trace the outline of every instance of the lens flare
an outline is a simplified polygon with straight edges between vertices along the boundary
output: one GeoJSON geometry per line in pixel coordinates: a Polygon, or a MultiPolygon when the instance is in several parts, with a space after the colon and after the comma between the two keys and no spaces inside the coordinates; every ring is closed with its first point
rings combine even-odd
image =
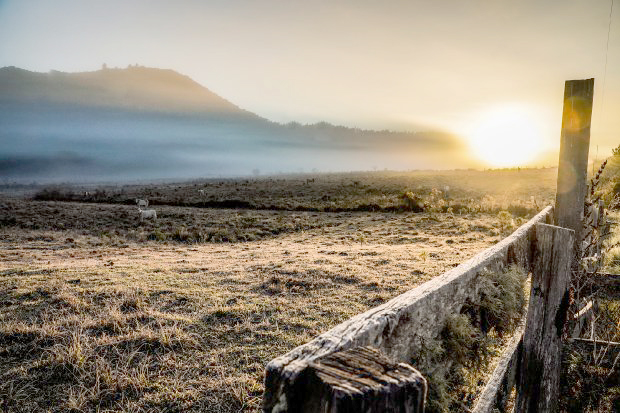
{"type": "Polygon", "coordinates": [[[578,132],[591,125],[588,121],[589,117],[581,117],[585,112],[591,110],[591,106],[586,99],[578,96],[576,97],[572,97],[566,100],[564,104],[563,123],[563,128],[571,132],[578,132]]]}

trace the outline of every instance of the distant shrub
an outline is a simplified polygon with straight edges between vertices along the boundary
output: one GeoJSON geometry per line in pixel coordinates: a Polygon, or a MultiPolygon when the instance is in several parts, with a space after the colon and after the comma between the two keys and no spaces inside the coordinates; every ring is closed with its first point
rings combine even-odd
{"type": "Polygon", "coordinates": [[[176,241],[183,242],[188,242],[192,239],[190,239],[190,235],[188,231],[184,226],[179,226],[181,227],[177,227],[173,234],[172,239],[176,241]]]}
{"type": "Polygon", "coordinates": [[[2,217],[4,218],[0,218],[0,227],[5,227],[3,226],[9,227],[18,225],[17,219],[14,217],[2,217]]]}
{"type": "Polygon", "coordinates": [[[424,209],[431,214],[444,212],[444,209],[447,205],[446,201],[443,197],[442,191],[434,187],[424,201],[424,209]]]}
{"type": "Polygon", "coordinates": [[[228,242],[232,241],[232,238],[229,229],[225,228],[219,228],[217,229],[212,230],[207,234],[208,238],[208,241],[213,242],[228,242]]]}
{"type": "Polygon", "coordinates": [[[165,241],[167,238],[166,234],[158,230],[154,230],[149,234],[147,238],[148,240],[161,241],[165,241]]]}
{"type": "Polygon", "coordinates": [[[499,223],[501,231],[503,232],[511,229],[514,228],[514,222],[512,214],[508,211],[504,210],[502,210],[498,212],[497,216],[499,220],[499,223]]]}
{"type": "Polygon", "coordinates": [[[78,195],[71,190],[66,188],[58,187],[46,187],[34,194],[33,200],[42,201],[73,201],[77,199],[78,195]]]}
{"type": "Polygon", "coordinates": [[[422,212],[424,211],[422,198],[409,190],[401,195],[402,205],[405,210],[416,212],[422,212]]]}

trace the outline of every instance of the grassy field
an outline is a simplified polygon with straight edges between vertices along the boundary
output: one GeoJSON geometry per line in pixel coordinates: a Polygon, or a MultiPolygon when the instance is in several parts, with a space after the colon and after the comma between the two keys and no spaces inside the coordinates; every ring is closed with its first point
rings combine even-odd
{"type": "Polygon", "coordinates": [[[555,170],[535,170],[344,174],[198,182],[137,186],[31,188],[18,195],[4,191],[0,203],[0,411],[29,412],[111,411],[144,412],[204,411],[217,412],[260,411],[264,364],[348,318],[373,307],[449,269],[510,233],[518,224],[553,199],[555,170]],[[140,223],[135,206],[129,205],[137,197],[147,197],[158,212],[158,220],[140,223]],[[409,211],[401,195],[411,191],[423,212],[409,211]]]}
{"type": "MultiPolygon", "coordinates": [[[[554,196],[557,170],[553,168],[543,169],[523,169],[476,171],[471,170],[455,171],[382,172],[300,175],[273,177],[256,177],[244,179],[213,179],[182,183],[135,185],[108,185],[73,187],[57,186],[30,189],[31,194],[36,193],[38,200],[93,202],[135,205],[134,198],[147,198],[152,205],[186,206],[220,208],[232,208],[322,212],[379,211],[392,212],[401,209],[401,196],[406,192],[411,191],[420,197],[423,202],[432,203],[436,196],[432,195],[433,189],[442,191],[442,197],[452,200],[450,206],[454,212],[495,212],[509,208],[517,215],[523,214],[531,205],[533,195],[538,202],[551,200],[554,196]]],[[[448,205],[432,205],[438,209],[446,210],[448,205]]]]}

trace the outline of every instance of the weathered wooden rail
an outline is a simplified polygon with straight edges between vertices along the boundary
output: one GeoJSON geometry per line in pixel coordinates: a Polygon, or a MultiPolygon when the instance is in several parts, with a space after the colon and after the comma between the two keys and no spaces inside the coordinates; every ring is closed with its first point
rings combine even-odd
{"type": "Polygon", "coordinates": [[[500,357],[496,367],[479,397],[472,413],[492,413],[497,407],[502,408],[505,406],[510,394],[516,383],[518,369],[523,349],[523,334],[525,325],[523,324],[517,330],[500,357]]]}
{"type": "Polygon", "coordinates": [[[536,223],[551,223],[553,219],[552,208],[547,207],[508,237],[455,268],[401,295],[382,305],[352,318],[324,333],[313,340],[270,362],[266,368],[264,403],[264,412],[295,412],[308,395],[308,367],[316,360],[334,353],[361,346],[371,346],[378,349],[388,357],[399,362],[409,363],[413,357],[423,349],[425,341],[431,340],[438,336],[449,314],[458,314],[467,301],[475,301],[478,295],[479,275],[486,270],[500,270],[510,264],[515,264],[527,269],[531,269],[536,223]]]}

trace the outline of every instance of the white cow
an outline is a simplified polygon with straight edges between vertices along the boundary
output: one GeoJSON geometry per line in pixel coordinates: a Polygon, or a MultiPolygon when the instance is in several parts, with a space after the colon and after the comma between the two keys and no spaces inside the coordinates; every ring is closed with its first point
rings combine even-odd
{"type": "Polygon", "coordinates": [[[146,219],[153,219],[153,220],[157,219],[157,217],[156,210],[153,209],[143,210],[139,208],[140,220],[141,221],[145,220],[146,219]]]}
{"type": "Polygon", "coordinates": [[[136,198],[135,201],[139,209],[148,207],[148,200],[146,199],[140,199],[136,198]]]}

